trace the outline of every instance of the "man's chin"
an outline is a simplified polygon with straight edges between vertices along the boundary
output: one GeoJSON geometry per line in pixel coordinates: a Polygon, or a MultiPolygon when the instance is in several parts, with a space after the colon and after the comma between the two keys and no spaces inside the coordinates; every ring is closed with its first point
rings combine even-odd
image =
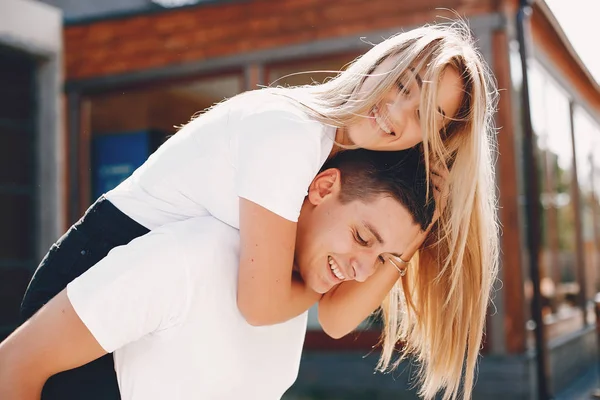
{"type": "Polygon", "coordinates": [[[324,295],[332,289],[335,286],[330,283],[320,280],[317,282],[313,282],[309,285],[310,289],[317,293],[324,295]]]}
{"type": "Polygon", "coordinates": [[[331,288],[325,288],[327,289],[321,288],[313,288],[312,290],[316,292],[317,293],[322,294],[322,295],[328,292],[331,288]]]}

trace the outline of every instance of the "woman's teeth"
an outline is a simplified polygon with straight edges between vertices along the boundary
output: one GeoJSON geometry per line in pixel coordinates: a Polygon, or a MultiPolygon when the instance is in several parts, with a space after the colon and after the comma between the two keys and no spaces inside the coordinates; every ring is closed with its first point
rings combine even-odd
{"type": "Polygon", "coordinates": [[[388,134],[392,134],[393,133],[389,126],[387,124],[383,117],[380,116],[377,107],[373,107],[373,116],[374,116],[377,123],[382,130],[388,134]]]}
{"type": "Polygon", "coordinates": [[[335,276],[339,279],[341,280],[345,280],[345,278],[336,262],[335,262],[331,256],[328,256],[328,260],[330,267],[330,268],[335,276]]]}

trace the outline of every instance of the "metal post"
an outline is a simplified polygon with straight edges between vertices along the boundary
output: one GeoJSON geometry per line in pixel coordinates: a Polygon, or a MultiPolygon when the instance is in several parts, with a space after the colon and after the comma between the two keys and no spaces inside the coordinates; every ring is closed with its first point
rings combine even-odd
{"type": "Polygon", "coordinates": [[[580,190],[579,185],[578,169],[576,159],[575,136],[575,126],[574,121],[575,113],[574,104],[571,100],[569,104],[570,126],[570,133],[572,148],[573,167],[572,168],[571,195],[571,203],[574,207],[575,231],[575,257],[577,282],[579,286],[579,292],[577,298],[577,302],[582,311],[583,317],[584,325],[588,326],[587,309],[587,305],[588,295],[585,280],[585,250],[583,246],[583,234],[580,190]]]}
{"type": "Polygon", "coordinates": [[[547,400],[551,398],[548,382],[548,369],[545,330],[542,314],[542,298],[540,288],[539,253],[540,245],[540,218],[539,187],[536,155],[534,149],[534,141],[529,94],[527,61],[528,57],[527,45],[529,38],[527,27],[528,19],[531,13],[530,0],[521,0],[516,20],[522,74],[522,94],[521,115],[523,127],[523,163],[525,171],[525,224],[530,274],[533,288],[533,297],[531,303],[531,314],[536,326],[534,331],[536,356],[538,399],[547,400]]]}

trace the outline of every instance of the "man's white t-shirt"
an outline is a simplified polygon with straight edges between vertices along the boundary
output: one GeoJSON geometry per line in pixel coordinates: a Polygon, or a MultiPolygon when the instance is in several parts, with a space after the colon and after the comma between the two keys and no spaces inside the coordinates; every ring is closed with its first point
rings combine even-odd
{"type": "Polygon", "coordinates": [[[335,128],[311,119],[288,98],[263,89],[242,94],[220,104],[189,123],[160,147],[152,156],[125,181],[104,196],[128,216],[150,230],[167,223],[194,217],[211,215],[233,227],[239,228],[239,197],[245,198],[291,221],[296,222],[309,185],[330,154],[335,136],[335,128]]]}
{"type": "Polygon", "coordinates": [[[117,376],[123,400],[253,399],[260,400],[280,399],[297,377],[307,321],[307,313],[281,324],[262,327],[249,326],[239,312],[236,300],[239,247],[239,232],[212,217],[199,217],[163,226],[123,246],[115,248],[104,259],[67,286],[68,297],[76,312],[101,346],[108,352],[114,352],[117,376]]]}

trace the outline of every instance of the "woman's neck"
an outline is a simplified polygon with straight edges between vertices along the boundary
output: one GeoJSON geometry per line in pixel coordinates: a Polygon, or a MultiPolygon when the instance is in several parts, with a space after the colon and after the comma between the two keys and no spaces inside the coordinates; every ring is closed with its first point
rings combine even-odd
{"type": "Polygon", "coordinates": [[[342,151],[347,150],[337,145],[340,144],[345,146],[352,145],[352,143],[348,137],[345,129],[340,127],[336,129],[335,142],[329,155],[327,159],[330,159],[338,153],[342,151]]]}

